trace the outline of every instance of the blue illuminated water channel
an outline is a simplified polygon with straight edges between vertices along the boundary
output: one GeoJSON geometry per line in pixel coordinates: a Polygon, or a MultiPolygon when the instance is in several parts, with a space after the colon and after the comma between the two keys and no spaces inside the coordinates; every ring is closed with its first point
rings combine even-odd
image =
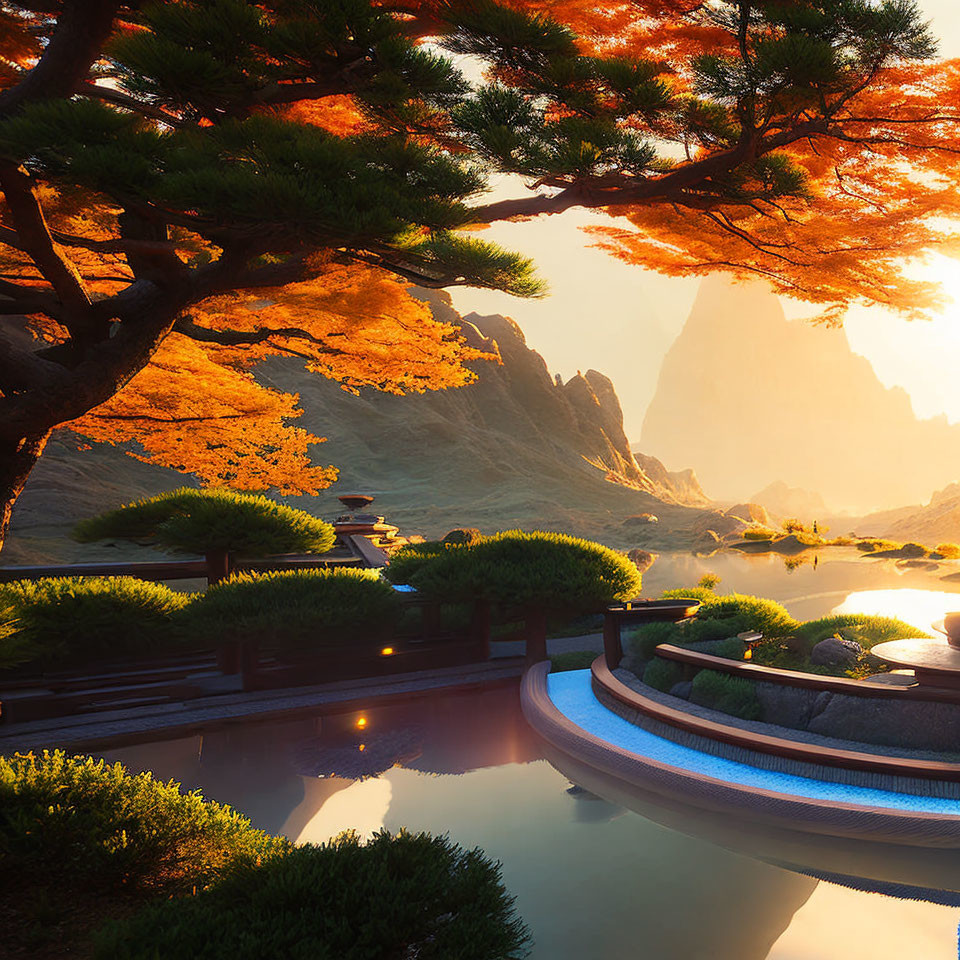
{"type": "MultiPolygon", "coordinates": [[[[534,960],[928,960],[957,957],[958,909],[852,890],[775,867],[663,826],[573,786],[542,757],[542,747],[520,714],[517,684],[510,682],[458,695],[440,694],[338,714],[312,716],[285,723],[238,724],[189,737],[102,751],[136,771],[146,769],[241,809],[260,827],[300,841],[319,842],[348,827],[366,834],[383,827],[445,832],[464,846],[478,846],[502,862],[504,879],[535,938],[534,960]]],[[[897,596],[921,616],[937,609],[960,609],[956,586],[923,571],[898,571],[893,563],[877,567],[854,556],[823,557],[816,568],[787,570],[781,561],[718,557],[706,559],[664,556],[645,579],[645,593],[694,582],[704,572],[719,572],[726,588],[785,600],[793,615],[807,619],[827,613],[854,596],[859,604],[897,605],[897,596]]],[[[920,804],[924,810],[954,809],[957,803],[809,781],[710,757],[710,776],[818,798],[833,798],[894,808],[920,804]]],[[[573,672],[551,679],[551,696],[580,723],[602,736],[631,737],[643,751],[661,750],[660,760],[680,766],[704,762],[701,754],[651,736],[589,704],[573,672]]]]}

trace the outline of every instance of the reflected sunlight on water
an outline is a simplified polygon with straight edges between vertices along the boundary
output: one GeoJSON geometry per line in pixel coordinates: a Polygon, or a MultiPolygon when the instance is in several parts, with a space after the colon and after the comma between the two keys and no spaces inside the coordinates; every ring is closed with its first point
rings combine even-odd
{"type": "MultiPolygon", "coordinates": [[[[365,839],[382,828],[391,804],[392,788],[389,780],[381,777],[351,782],[343,781],[349,785],[325,799],[306,824],[292,839],[299,843],[321,843],[346,830],[353,830],[365,839]]],[[[290,821],[296,821],[295,812],[291,814],[290,821]]],[[[281,832],[287,833],[287,824],[281,832]]]]}
{"type": "Polygon", "coordinates": [[[791,923],[774,945],[766,960],[875,960],[881,956],[909,960],[950,960],[956,948],[956,911],[923,902],[896,900],[877,894],[862,893],[832,884],[820,883],[809,899],[795,913],[791,923]]]}
{"type": "Polygon", "coordinates": [[[838,614],[859,613],[886,616],[901,619],[927,633],[933,633],[932,623],[943,618],[947,612],[960,610],[960,594],[947,592],[915,589],[886,589],[853,592],[831,612],[838,614]]]}

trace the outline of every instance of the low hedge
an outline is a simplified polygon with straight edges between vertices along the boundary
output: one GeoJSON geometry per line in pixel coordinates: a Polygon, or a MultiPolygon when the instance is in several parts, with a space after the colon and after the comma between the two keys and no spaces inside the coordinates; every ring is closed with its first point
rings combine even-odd
{"type": "Polygon", "coordinates": [[[32,645],[18,633],[15,613],[12,606],[0,606],[0,670],[8,669],[30,661],[34,655],[32,645]]]}
{"type": "Polygon", "coordinates": [[[112,538],[152,541],[160,546],[180,552],[203,554],[215,551],[226,551],[248,557],[258,557],[287,553],[324,553],[331,549],[335,540],[333,526],[304,511],[288,507],[262,496],[240,494],[232,490],[181,488],[150,498],[146,498],[81,522],[74,528],[74,537],[83,543],[112,538]]]}
{"type": "Polygon", "coordinates": [[[464,851],[446,837],[381,831],[364,845],[350,832],[319,846],[305,845],[261,866],[241,866],[223,882],[188,899],[156,903],[129,920],[114,923],[99,936],[95,960],[154,960],[158,957],[188,957],[192,960],[261,960],[266,957],[290,960],[365,960],[415,957],[419,960],[505,960],[525,955],[529,937],[502,883],[499,864],[493,863],[478,849],[464,851]]]}
{"type": "Polygon", "coordinates": [[[655,657],[646,666],[642,679],[644,683],[664,693],[669,693],[672,688],[683,679],[683,666],[677,662],[655,657]]]}
{"type": "Polygon", "coordinates": [[[6,935],[41,939],[48,924],[50,937],[67,941],[95,920],[127,913],[147,897],[181,896],[206,887],[239,863],[257,864],[287,849],[288,842],[251,828],[249,821],[230,808],[204,799],[197,793],[183,793],[175,782],[164,783],[145,773],[130,777],[121,765],[45,751],[41,755],[21,754],[0,758],[0,853],[4,907],[21,921],[6,924],[6,935]]]}
{"type": "Polygon", "coordinates": [[[899,619],[880,616],[855,614],[835,615],[804,623],[796,628],[793,635],[800,641],[799,646],[809,654],[817,643],[836,635],[856,641],[864,650],[868,650],[878,643],[905,638],[929,638],[931,635],[899,619]]]}
{"type": "Polygon", "coordinates": [[[590,668],[592,664],[599,654],[593,650],[583,650],[579,651],[568,651],[550,655],[551,673],[556,673],[590,668]]]}
{"type": "Polygon", "coordinates": [[[18,955],[95,956],[101,958],[189,957],[193,960],[258,960],[262,958],[365,960],[376,957],[460,958],[464,960],[505,960],[522,955],[529,938],[502,883],[499,866],[477,849],[466,852],[445,837],[380,833],[364,846],[354,835],[344,835],[323,846],[294,847],[289,841],[255,829],[236,811],[143,773],[131,777],[120,765],[56,752],[0,757],[0,891],[4,913],[4,947],[18,955]]]}
{"type": "Polygon", "coordinates": [[[330,568],[313,570],[274,571],[237,574],[209,588],[206,593],[184,611],[179,621],[186,636],[199,641],[202,637],[261,640],[283,647],[305,648],[355,642],[367,638],[374,640],[393,630],[400,618],[401,596],[373,570],[350,568],[330,568]]]}
{"type": "Polygon", "coordinates": [[[174,620],[192,601],[193,595],[174,591],[163,585],[128,577],[80,577],[76,578],[54,578],[0,584],[0,607],[12,612],[13,630],[8,637],[0,640],[0,667],[29,662],[41,667],[71,666],[104,659],[166,652],[180,643],[180,636],[175,628],[174,620]]]}
{"type": "Polygon", "coordinates": [[[398,551],[386,571],[393,583],[410,583],[423,595],[432,598],[463,601],[484,597],[506,606],[562,609],[567,615],[598,610],[611,603],[634,598],[640,590],[641,578],[636,566],[624,555],[597,543],[560,534],[540,532],[527,533],[513,530],[461,544],[422,544],[398,551]]]}
{"type": "Polygon", "coordinates": [[[759,720],[762,715],[762,707],[756,693],[754,685],[750,680],[710,670],[701,670],[693,678],[690,701],[696,704],[747,720],[759,720]]]}

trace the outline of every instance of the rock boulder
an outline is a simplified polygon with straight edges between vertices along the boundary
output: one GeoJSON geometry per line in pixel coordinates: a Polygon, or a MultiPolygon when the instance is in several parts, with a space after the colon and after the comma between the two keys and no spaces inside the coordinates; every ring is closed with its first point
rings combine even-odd
{"type": "Polygon", "coordinates": [[[813,665],[851,666],[857,662],[862,651],[860,644],[853,640],[830,637],[816,644],[811,651],[810,660],[813,665]]]}

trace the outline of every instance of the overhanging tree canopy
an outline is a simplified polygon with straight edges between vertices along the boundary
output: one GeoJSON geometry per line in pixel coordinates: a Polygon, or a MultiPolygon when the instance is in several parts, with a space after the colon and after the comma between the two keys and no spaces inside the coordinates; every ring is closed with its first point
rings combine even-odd
{"type": "Polygon", "coordinates": [[[624,216],[630,225],[597,229],[597,241],[622,258],[673,274],[721,269],[768,278],[777,290],[820,304],[830,320],[855,300],[885,304],[913,317],[937,303],[937,290],[905,275],[903,262],[934,247],[951,251],[956,210],[958,65],[933,61],[932,37],[911,0],[638,0],[610,5],[571,0],[514,1],[226,0],[126,3],[113,0],[0,4],[0,296],[0,531],[51,430],[65,426],[90,440],[132,443],[134,455],[241,488],[313,492],[332,481],[335,471],[312,463],[309,447],[319,439],[294,426],[297,398],[258,386],[249,369],[267,355],[292,356],[346,386],[404,391],[459,386],[472,376],[462,363],[477,356],[405,291],[405,284],[489,286],[528,296],[542,292],[528,259],[484,242],[470,227],[586,206],[624,216]],[[491,171],[522,176],[517,199],[484,204],[479,196],[491,171]],[[488,79],[473,88],[440,49],[484,60],[488,79]]]}

